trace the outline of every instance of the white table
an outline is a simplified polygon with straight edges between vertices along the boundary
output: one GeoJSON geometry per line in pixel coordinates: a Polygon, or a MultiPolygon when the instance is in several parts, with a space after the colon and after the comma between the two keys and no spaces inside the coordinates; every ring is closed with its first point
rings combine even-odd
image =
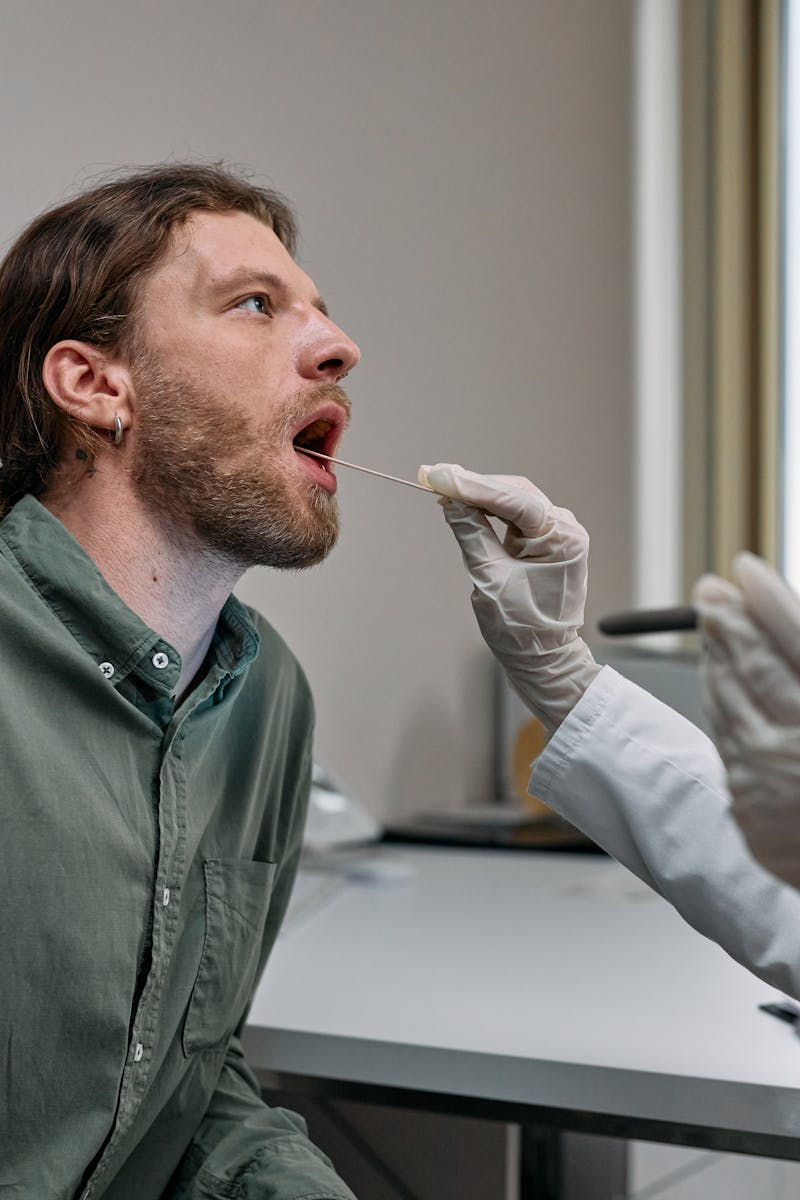
{"type": "Polygon", "coordinates": [[[394,846],[367,852],[409,866],[410,876],[393,882],[357,882],[307,873],[252,1005],[244,1046],[256,1071],[286,1090],[408,1104],[562,1129],[800,1158],[800,1041],[791,1027],[757,1010],[759,1004],[780,997],[686,925],[669,906],[613,861],[597,857],[505,851],[410,849],[394,846]]]}

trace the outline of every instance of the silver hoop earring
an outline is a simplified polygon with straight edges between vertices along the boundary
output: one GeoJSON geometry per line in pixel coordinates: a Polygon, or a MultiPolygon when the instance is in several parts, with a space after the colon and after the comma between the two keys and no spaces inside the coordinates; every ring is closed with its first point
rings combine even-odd
{"type": "Polygon", "coordinates": [[[115,413],[114,420],[113,445],[118,445],[122,442],[123,432],[122,422],[119,416],[115,413]]]}

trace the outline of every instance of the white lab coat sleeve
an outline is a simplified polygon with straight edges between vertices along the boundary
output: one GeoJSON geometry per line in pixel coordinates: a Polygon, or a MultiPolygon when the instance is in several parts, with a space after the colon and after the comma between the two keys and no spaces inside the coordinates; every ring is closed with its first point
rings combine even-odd
{"type": "Polygon", "coordinates": [[[528,789],[666,898],[695,929],[724,948],[731,956],[774,987],[800,999],[800,892],[779,880],[754,860],[731,813],[724,766],[712,742],[694,725],[606,665],[535,762],[528,789]]]}

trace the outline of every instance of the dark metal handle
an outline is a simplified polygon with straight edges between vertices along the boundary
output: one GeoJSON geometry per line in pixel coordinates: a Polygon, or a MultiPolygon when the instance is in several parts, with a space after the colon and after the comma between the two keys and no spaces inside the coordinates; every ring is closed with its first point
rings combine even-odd
{"type": "Polygon", "coordinates": [[[667,608],[648,610],[634,610],[605,616],[598,621],[598,629],[601,633],[611,636],[634,635],[661,632],[669,632],[685,630],[693,630],[697,628],[697,610],[690,606],[676,606],[667,608]]]}

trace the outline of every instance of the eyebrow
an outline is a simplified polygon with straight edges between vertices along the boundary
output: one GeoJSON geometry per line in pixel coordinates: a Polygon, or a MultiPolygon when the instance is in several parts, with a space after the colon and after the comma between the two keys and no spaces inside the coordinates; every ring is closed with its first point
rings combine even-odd
{"type": "MultiPolygon", "coordinates": [[[[233,271],[226,276],[212,279],[211,284],[211,290],[216,293],[233,290],[239,287],[254,286],[259,285],[269,290],[281,292],[285,294],[288,290],[285,281],[278,276],[269,272],[264,272],[245,267],[233,271]]],[[[327,317],[329,313],[326,303],[321,296],[317,294],[311,298],[310,303],[327,317]]]]}

